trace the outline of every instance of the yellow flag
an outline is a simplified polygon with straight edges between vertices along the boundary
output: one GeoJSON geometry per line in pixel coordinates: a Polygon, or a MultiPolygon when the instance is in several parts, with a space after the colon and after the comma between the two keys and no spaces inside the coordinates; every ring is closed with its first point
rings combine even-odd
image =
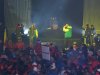
{"type": "Polygon", "coordinates": [[[35,32],[36,30],[35,34],[36,32],[36,38],[38,38],[38,30],[36,28],[35,32]]]}
{"type": "Polygon", "coordinates": [[[7,41],[7,33],[5,28],[4,35],[4,45],[3,49],[5,50],[7,41]]]}

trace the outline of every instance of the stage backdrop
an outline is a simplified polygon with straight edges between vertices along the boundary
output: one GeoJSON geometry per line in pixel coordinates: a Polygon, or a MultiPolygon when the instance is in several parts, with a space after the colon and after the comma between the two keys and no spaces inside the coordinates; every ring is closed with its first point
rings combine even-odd
{"type": "Polygon", "coordinates": [[[63,27],[66,23],[70,24],[73,28],[72,31],[73,31],[71,40],[71,44],[73,41],[77,41],[77,39],[80,40],[81,35],[81,31],[83,20],[83,0],[73,0],[75,1],[71,0],[32,0],[32,22],[36,24],[36,28],[37,27],[39,31],[39,36],[41,40],[42,38],[42,41],[51,41],[56,42],[57,45],[62,46],[64,45],[65,41],[63,29],[63,27]],[[58,26],[58,29],[56,30],[50,29],[50,26],[52,26],[52,23],[51,18],[54,17],[55,22],[58,26]]]}
{"type": "Polygon", "coordinates": [[[77,38],[81,36],[81,31],[83,20],[83,0],[73,0],[75,1],[71,0],[32,0],[32,22],[34,22],[42,35],[45,35],[42,32],[45,32],[46,35],[46,32],[48,32],[50,33],[50,31],[51,31],[51,34],[52,35],[48,35],[48,33],[47,33],[47,37],[52,38],[52,37],[55,38],[60,38],[64,37],[64,33],[62,36],[62,32],[58,32],[58,34],[56,34],[57,32],[57,31],[55,32],[51,30],[47,30],[48,27],[50,27],[52,21],[50,20],[53,16],[55,18],[56,22],[58,25],[58,31],[63,31],[63,27],[66,23],[70,24],[73,28],[73,32],[72,36],[73,34],[72,38],[77,38]],[[57,37],[54,35],[59,35],[57,37]]]}
{"type": "Polygon", "coordinates": [[[83,21],[83,25],[90,24],[91,25],[92,23],[95,27],[98,35],[99,33],[100,35],[100,0],[84,0],[84,8],[83,21]]]}
{"type": "Polygon", "coordinates": [[[4,0],[0,0],[0,52],[3,48],[3,38],[4,26],[4,0]],[[1,41],[2,39],[2,43],[1,41]]]}
{"type": "Polygon", "coordinates": [[[26,28],[29,27],[29,26],[31,22],[31,0],[4,0],[4,7],[5,21],[5,25],[6,25],[8,30],[9,36],[10,38],[10,34],[15,31],[16,24],[21,23],[19,24],[24,24],[24,25],[26,28]]]}

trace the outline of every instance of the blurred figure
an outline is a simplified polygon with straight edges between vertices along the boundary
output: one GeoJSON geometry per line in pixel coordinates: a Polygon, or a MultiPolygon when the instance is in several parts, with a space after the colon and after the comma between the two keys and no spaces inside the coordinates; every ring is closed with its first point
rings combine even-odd
{"type": "Polygon", "coordinates": [[[54,44],[52,43],[51,42],[49,46],[50,50],[50,55],[53,57],[55,57],[56,50],[54,44]]]}
{"type": "Polygon", "coordinates": [[[42,48],[41,41],[38,39],[34,48],[34,50],[36,54],[36,55],[41,57],[42,55],[42,48]]]}
{"type": "Polygon", "coordinates": [[[24,33],[23,27],[25,27],[21,24],[17,24],[16,27],[16,31],[15,31],[17,39],[17,41],[19,37],[22,38],[22,36],[24,33]]]}
{"type": "Polygon", "coordinates": [[[89,24],[86,24],[85,32],[86,42],[87,45],[90,45],[90,41],[91,43],[90,38],[91,34],[91,30],[89,26],[89,24]]]}
{"type": "Polygon", "coordinates": [[[85,29],[83,25],[82,28],[82,44],[86,44],[86,40],[85,33],[85,29]]]}
{"type": "Polygon", "coordinates": [[[52,62],[50,66],[50,71],[49,69],[46,75],[58,75],[56,70],[56,66],[55,62],[52,62]]]}
{"type": "Polygon", "coordinates": [[[93,52],[93,56],[96,57],[97,55],[97,50],[99,49],[96,44],[97,43],[93,43],[90,47],[89,50],[93,52]]]}
{"type": "Polygon", "coordinates": [[[3,43],[1,39],[0,40],[0,50],[3,50],[3,43]]]}
{"type": "Polygon", "coordinates": [[[97,52],[96,60],[97,59],[100,63],[100,48],[97,52]]]}
{"type": "Polygon", "coordinates": [[[29,37],[30,45],[31,49],[33,46],[33,42],[35,42],[38,37],[38,31],[35,26],[34,23],[29,29],[28,34],[29,32],[29,37]]]}
{"type": "Polygon", "coordinates": [[[69,40],[72,36],[72,26],[68,24],[67,24],[63,26],[63,30],[65,37],[67,46],[70,46],[70,41],[69,40]]]}
{"type": "Polygon", "coordinates": [[[13,49],[13,45],[12,40],[8,40],[7,48],[9,49],[13,49]]]}
{"type": "Polygon", "coordinates": [[[26,47],[24,47],[24,43],[21,38],[18,38],[18,40],[15,47],[17,48],[15,49],[22,50],[26,47]]]}
{"type": "Polygon", "coordinates": [[[63,75],[70,75],[69,72],[66,71],[66,73],[65,71],[63,75]]]}
{"type": "Polygon", "coordinates": [[[78,64],[79,54],[79,50],[77,44],[73,44],[73,48],[72,49],[67,55],[68,58],[70,63],[78,64]]]}
{"type": "Polygon", "coordinates": [[[93,44],[95,42],[94,39],[96,36],[96,30],[94,26],[95,25],[91,25],[91,29],[90,27],[91,31],[91,44],[93,44]]]}

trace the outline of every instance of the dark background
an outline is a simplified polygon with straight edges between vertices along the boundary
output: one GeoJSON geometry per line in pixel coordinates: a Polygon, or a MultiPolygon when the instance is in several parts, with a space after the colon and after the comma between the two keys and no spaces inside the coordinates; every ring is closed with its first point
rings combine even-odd
{"type": "MultiPolygon", "coordinates": [[[[37,28],[38,28],[39,32],[39,36],[42,40],[46,41],[50,40],[62,42],[62,39],[64,39],[64,34],[62,30],[63,26],[67,23],[71,25],[72,25],[73,29],[73,34],[72,39],[79,38],[81,37],[81,30],[83,18],[83,0],[73,0],[75,1],[71,0],[32,0],[32,22],[35,23],[37,28]],[[58,24],[59,28],[59,29],[55,31],[53,30],[47,30],[48,26],[49,28],[51,24],[51,17],[55,17],[56,19],[56,23],[58,24]]],[[[0,0],[0,24],[1,22],[0,29],[0,39],[4,40],[3,39],[3,35],[4,29],[5,26],[4,25],[4,0],[0,0]]]]}
{"type": "Polygon", "coordinates": [[[3,38],[4,26],[4,0],[0,0],[0,40],[2,40],[2,42],[0,42],[0,50],[3,49],[3,38]]]}
{"type": "Polygon", "coordinates": [[[38,28],[40,32],[41,36],[40,34],[40,37],[44,37],[46,36],[50,38],[63,38],[62,34],[63,35],[62,29],[63,25],[67,23],[71,25],[72,25],[73,29],[73,37],[71,38],[79,38],[81,36],[81,32],[83,17],[83,0],[73,0],[75,1],[71,0],[32,0],[32,22],[34,22],[38,28]],[[57,24],[58,24],[60,29],[59,30],[55,32],[51,30],[46,30],[50,25],[50,21],[51,23],[50,19],[51,17],[55,17],[56,19],[57,24]],[[50,35],[47,34],[52,34],[50,35]],[[55,35],[56,33],[56,37],[55,35]]]}

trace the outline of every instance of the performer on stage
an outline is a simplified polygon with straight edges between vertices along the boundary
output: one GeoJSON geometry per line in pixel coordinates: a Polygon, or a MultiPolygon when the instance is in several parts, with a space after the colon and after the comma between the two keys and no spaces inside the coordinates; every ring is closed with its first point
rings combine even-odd
{"type": "Polygon", "coordinates": [[[23,25],[21,24],[17,24],[16,27],[16,31],[15,31],[17,39],[17,41],[19,37],[20,38],[22,39],[22,35],[24,34],[23,25]]]}
{"type": "Polygon", "coordinates": [[[82,37],[81,41],[82,39],[82,44],[86,44],[86,40],[85,33],[85,28],[86,27],[82,26],[82,37]]]}
{"type": "Polygon", "coordinates": [[[68,24],[66,24],[63,28],[64,33],[65,31],[65,38],[71,38],[72,36],[72,26],[68,24]]]}
{"type": "Polygon", "coordinates": [[[29,33],[28,31],[29,35],[30,45],[30,47],[33,47],[33,43],[35,42],[38,37],[38,31],[35,26],[34,23],[29,29],[29,33]]]}
{"type": "Polygon", "coordinates": [[[72,26],[68,24],[67,24],[63,26],[63,31],[65,34],[65,39],[67,39],[67,46],[71,45],[68,43],[70,43],[69,40],[72,36],[72,26]]]}
{"type": "Polygon", "coordinates": [[[86,42],[87,45],[90,45],[90,42],[91,30],[89,26],[89,24],[86,24],[85,32],[86,42]]]}
{"type": "Polygon", "coordinates": [[[91,25],[91,29],[90,27],[91,31],[91,45],[95,42],[94,39],[96,36],[96,30],[94,26],[95,25],[91,25]]]}

